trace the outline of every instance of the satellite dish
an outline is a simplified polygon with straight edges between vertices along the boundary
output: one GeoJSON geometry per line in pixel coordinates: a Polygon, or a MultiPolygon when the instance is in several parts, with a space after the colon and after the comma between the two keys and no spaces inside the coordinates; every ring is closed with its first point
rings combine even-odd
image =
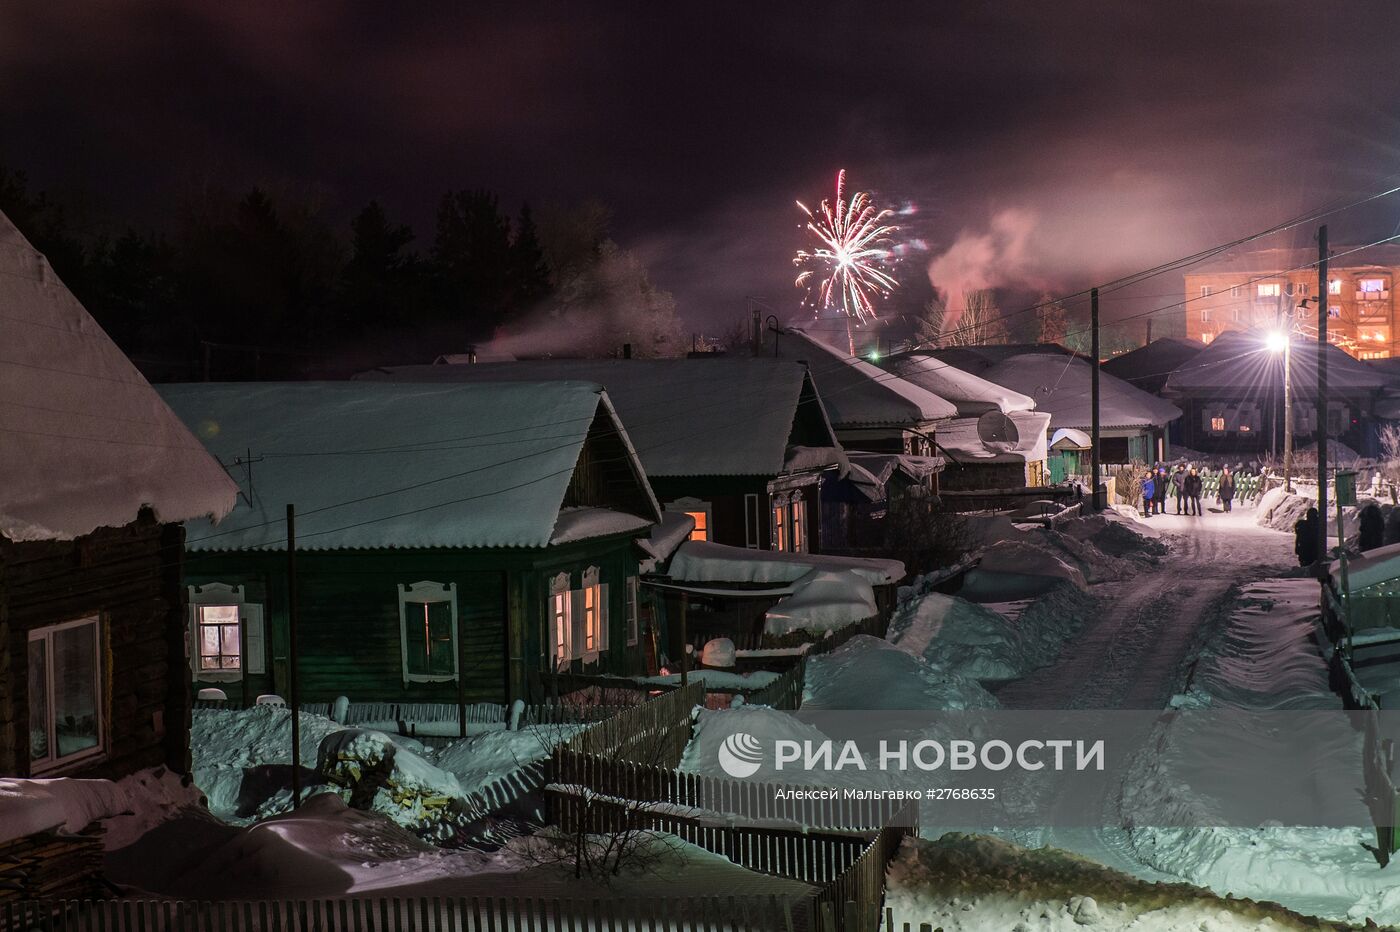
{"type": "Polygon", "coordinates": [[[999,410],[990,410],[979,416],[977,426],[979,439],[986,445],[1001,444],[1014,447],[1019,441],[1019,432],[1013,421],[1005,414],[999,410]]]}

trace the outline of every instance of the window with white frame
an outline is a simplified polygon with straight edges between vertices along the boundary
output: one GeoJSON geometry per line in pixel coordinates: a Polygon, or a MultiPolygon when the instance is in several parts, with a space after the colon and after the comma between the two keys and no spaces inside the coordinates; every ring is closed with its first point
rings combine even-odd
{"type": "Polygon", "coordinates": [[[582,586],[576,597],[577,609],[579,659],[589,662],[596,661],[600,653],[608,648],[607,585],[600,583],[600,572],[598,567],[592,566],[583,571],[582,586]]]}
{"type": "Polygon", "coordinates": [[[1368,279],[1361,279],[1358,284],[1359,291],[1366,293],[1377,293],[1386,290],[1384,280],[1377,278],[1370,278],[1368,279]]]}
{"type": "Polygon", "coordinates": [[[808,550],[806,535],[806,502],[799,494],[795,495],[790,505],[790,510],[792,527],[791,536],[793,552],[804,553],[808,550]]]}
{"type": "Polygon", "coordinates": [[[777,551],[794,552],[805,552],[808,548],[806,537],[806,504],[799,490],[772,495],[771,520],[772,549],[777,551]]]}
{"type": "Polygon", "coordinates": [[[27,649],[29,749],[31,771],[37,773],[101,754],[104,750],[105,732],[102,672],[102,643],[100,618],[93,616],[29,631],[27,649]]]}
{"type": "Polygon", "coordinates": [[[1258,283],[1256,293],[1259,298],[1273,297],[1279,297],[1281,294],[1281,284],[1277,282],[1271,283],[1258,283]]]}
{"type": "Polygon", "coordinates": [[[788,551],[788,499],[786,494],[772,497],[771,514],[771,548],[776,551],[788,551]]]}
{"type": "Polygon", "coordinates": [[[761,525],[763,513],[762,503],[758,494],[752,493],[745,493],[744,498],[745,532],[745,547],[753,549],[761,548],[761,525]]]}
{"type": "Polygon", "coordinates": [[[1230,286],[1230,297],[1235,298],[1239,298],[1241,295],[1241,286],[1237,285],[1230,286]]]}
{"type": "Polygon", "coordinates": [[[265,670],[265,637],[263,604],[247,602],[243,587],[219,583],[188,587],[189,621],[189,655],[194,680],[210,682],[229,682],[241,680],[245,674],[263,674],[265,670]]]}
{"type": "Polygon", "coordinates": [[[640,639],[639,600],[639,580],[637,576],[627,577],[625,590],[626,604],[627,646],[635,646],[640,639]]]}
{"type": "Polygon", "coordinates": [[[550,620],[549,631],[551,650],[555,667],[561,669],[567,667],[573,658],[572,614],[572,595],[569,582],[569,573],[561,572],[551,579],[549,606],[550,620]]]}
{"type": "Polygon", "coordinates": [[[1211,320],[1211,310],[1208,308],[1202,308],[1200,312],[1200,316],[1202,321],[1207,322],[1211,320]]]}
{"type": "Polygon", "coordinates": [[[457,609],[454,583],[422,582],[398,586],[401,633],[401,656],[403,682],[440,682],[456,680],[457,671],[457,609]]]}
{"type": "Polygon", "coordinates": [[[1200,288],[1200,297],[1209,297],[1212,293],[1211,286],[1207,285],[1201,285],[1200,288]]]}
{"type": "Polygon", "coordinates": [[[1328,294],[1337,295],[1342,294],[1342,280],[1335,278],[1328,280],[1328,294]]]}

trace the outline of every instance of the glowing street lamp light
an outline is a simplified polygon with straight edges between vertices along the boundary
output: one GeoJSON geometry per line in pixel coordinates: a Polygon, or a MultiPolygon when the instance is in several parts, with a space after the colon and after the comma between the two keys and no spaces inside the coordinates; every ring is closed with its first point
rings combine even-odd
{"type": "Polygon", "coordinates": [[[1268,351],[1275,354],[1282,353],[1283,361],[1284,397],[1283,401],[1284,413],[1284,437],[1283,466],[1285,488],[1290,494],[1293,490],[1291,482],[1292,474],[1292,446],[1291,373],[1291,334],[1285,330],[1273,330],[1266,335],[1265,345],[1268,351]]]}

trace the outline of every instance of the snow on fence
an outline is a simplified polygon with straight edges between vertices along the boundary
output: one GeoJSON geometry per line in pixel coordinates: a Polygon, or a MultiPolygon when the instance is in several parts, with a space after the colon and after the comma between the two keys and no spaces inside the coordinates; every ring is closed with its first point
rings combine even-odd
{"type": "Polygon", "coordinates": [[[794,903],[777,896],[686,897],[624,899],[511,897],[353,898],[273,901],[75,900],[28,900],[0,905],[0,930],[56,932],[337,932],[619,932],[799,932],[810,925],[805,916],[794,916],[794,903]]]}
{"type": "Polygon", "coordinates": [[[604,755],[619,760],[674,767],[679,762],[691,735],[691,715],[693,707],[703,704],[705,688],[701,682],[692,682],[685,686],[662,694],[644,703],[626,709],[592,725],[563,744],[560,748],[574,753],[604,755]]]}
{"type": "MultiPolygon", "coordinates": [[[[614,760],[608,756],[576,753],[561,747],[553,754],[553,784],[583,788],[604,797],[665,806],[675,810],[702,810],[748,821],[816,829],[866,832],[876,830],[906,817],[904,804],[892,800],[847,798],[831,799],[792,798],[791,785],[686,772],[666,767],[614,760]]],[[[570,824],[577,824],[578,805],[560,797],[553,801],[552,813],[570,824]]]]}
{"type": "MultiPolygon", "coordinates": [[[[790,668],[768,685],[749,694],[745,699],[749,704],[764,705],[775,709],[796,711],[800,706],[805,685],[805,671],[809,655],[804,655],[790,668]]],[[[833,649],[836,644],[829,647],[823,647],[822,652],[833,649]]]]}

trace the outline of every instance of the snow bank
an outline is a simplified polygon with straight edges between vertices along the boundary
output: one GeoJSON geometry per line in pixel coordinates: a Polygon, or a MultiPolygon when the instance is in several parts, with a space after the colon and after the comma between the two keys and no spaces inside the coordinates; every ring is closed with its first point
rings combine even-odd
{"type": "MultiPolygon", "coordinates": [[[[1234,895],[1266,897],[1339,918],[1400,922],[1400,898],[1393,877],[1380,870],[1365,845],[1375,840],[1361,800],[1338,797],[1334,803],[1356,807],[1356,828],[1236,827],[1138,827],[1125,836],[1135,857],[1153,868],[1234,895]]],[[[1341,708],[1341,700],[1330,690],[1327,664],[1316,646],[1317,585],[1312,579],[1272,579],[1245,588],[1242,603],[1203,651],[1188,692],[1173,699],[1176,707],[1273,710],[1341,708]]],[[[1160,797],[1154,805],[1173,808],[1186,821],[1198,807],[1211,805],[1190,790],[1190,768],[1200,762],[1175,758],[1172,727],[1165,727],[1159,740],[1149,745],[1153,752],[1135,761],[1136,775],[1125,783],[1126,800],[1143,793],[1160,797]]],[[[1287,760],[1278,765],[1279,778],[1310,784],[1307,761],[1287,760]]],[[[1333,754],[1355,756],[1360,774],[1360,734],[1337,734],[1333,754]]],[[[1238,737],[1265,752],[1278,742],[1244,732],[1238,737]]]]}
{"type": "Polygon", "coordinates": [[[1081,589],[1088,588],[1083,573],[1047,550],[1024,541],[1000,541],[986,548],[977,567],[969,572],[961,594],[972,601],[1002,601],[1033,597],[1047,592],[1058,583],[1067,582],[1081,589]]]}
{"type": "Polygon", "coordinates": [[[37,779],[3,778],[0,782],[0,842],[53,829],[76,832],[95,821],[113,816],[128,810],[131,800],[126,788],[107,780],[93,779],[37,779]]]}
{"type": "Polygon", "coordinates": [[[768,610],[765,617],[764,633],[777,637],[800,630],[816,634],[838,629],[876,615],[878,610],[874,592],[869,582],[853,571],[834,571],[815,569],[794,583],[793,592],[768,610]]]}
{"type": "Polygon", "coordinates": [[[973,679],[934,665],[884,640],[866,635],[857,635],[832,652],[810,658],[806,670],[802,707],[803,711],[826,710],[951,710],[996,708],[996,700],[973,679]]]}
{"type": "Polygon", "coordinates": [[[531,726],[517,731],[499,731],[463,738],[426,755],[431,763],[452,775],[464,792],[480,793],[492,784],[503,779],[522,779],[521,771],[547,759],[558,744],[572,737],[585,726],[576,724],[531,726]]]}
{"type": "MultiPolygon", "coordinates": [[[[829,738],[822,731],[789,713],[766,706],[745,705],[725,710],[697,709],[692,736],[677,768],[683,771],[720,776],[717,760],[721,746],[727,738],[736,733],[752,735],[764,748],[771,748],[777,740],[813,741],[820,742],[829,738]]],[[[829,772],[788,768],[779,772],[768,754],[764,754],[758,771],[748,779],[793,784],[824,784],[848,780],[853,785],[870,785],[869,775],[854,776],[837,771],[829,772]]]]}
{"type": "MultiPolygon", "coordinates": [[[[192,714],[191,746],[194,781],[205,793],[210,811],[224,820],[235,822],[251,817],[259,806],[279,789],[290,786],[291,740],[291,711],[283,707],[255,706],[245,710],[195,709],[192,714]],[[250,777],[255,768],[285,770],[285,774],[260,776],[262,785],[250,777]]],[[[322,739],[343,727],[327,717],[303,712],[300,716],[301,760],[304,768],[314,766],[322,739]]]]}
{"type": "Polygon", "coordinates": [[[1316,923],[1275,905],[1226,898],[1183,884],[1169,885],[1142,881],[1073,854],[1053,849],[1028,850],[993,837],[950,833],[937,840],[907,839],[888,869],[885,907],[892,911],[895,929],[906,924],[912,929],[924,924],[950,932],[1075,932],[1084,928],[1154,932],[1254,932],[1266,929],[1316,929],[1316,923]]]}
{"type": "Polygon", "coordinates": [[[933,665],[956,671],[960,675],[980,681],[1011,679],[1024,674],[1029,667],[1012,624],[998,613],[961,598],[937,593],[929,593],[904,606],[892,621],[886,638],[894,645],[933,665]]]}

